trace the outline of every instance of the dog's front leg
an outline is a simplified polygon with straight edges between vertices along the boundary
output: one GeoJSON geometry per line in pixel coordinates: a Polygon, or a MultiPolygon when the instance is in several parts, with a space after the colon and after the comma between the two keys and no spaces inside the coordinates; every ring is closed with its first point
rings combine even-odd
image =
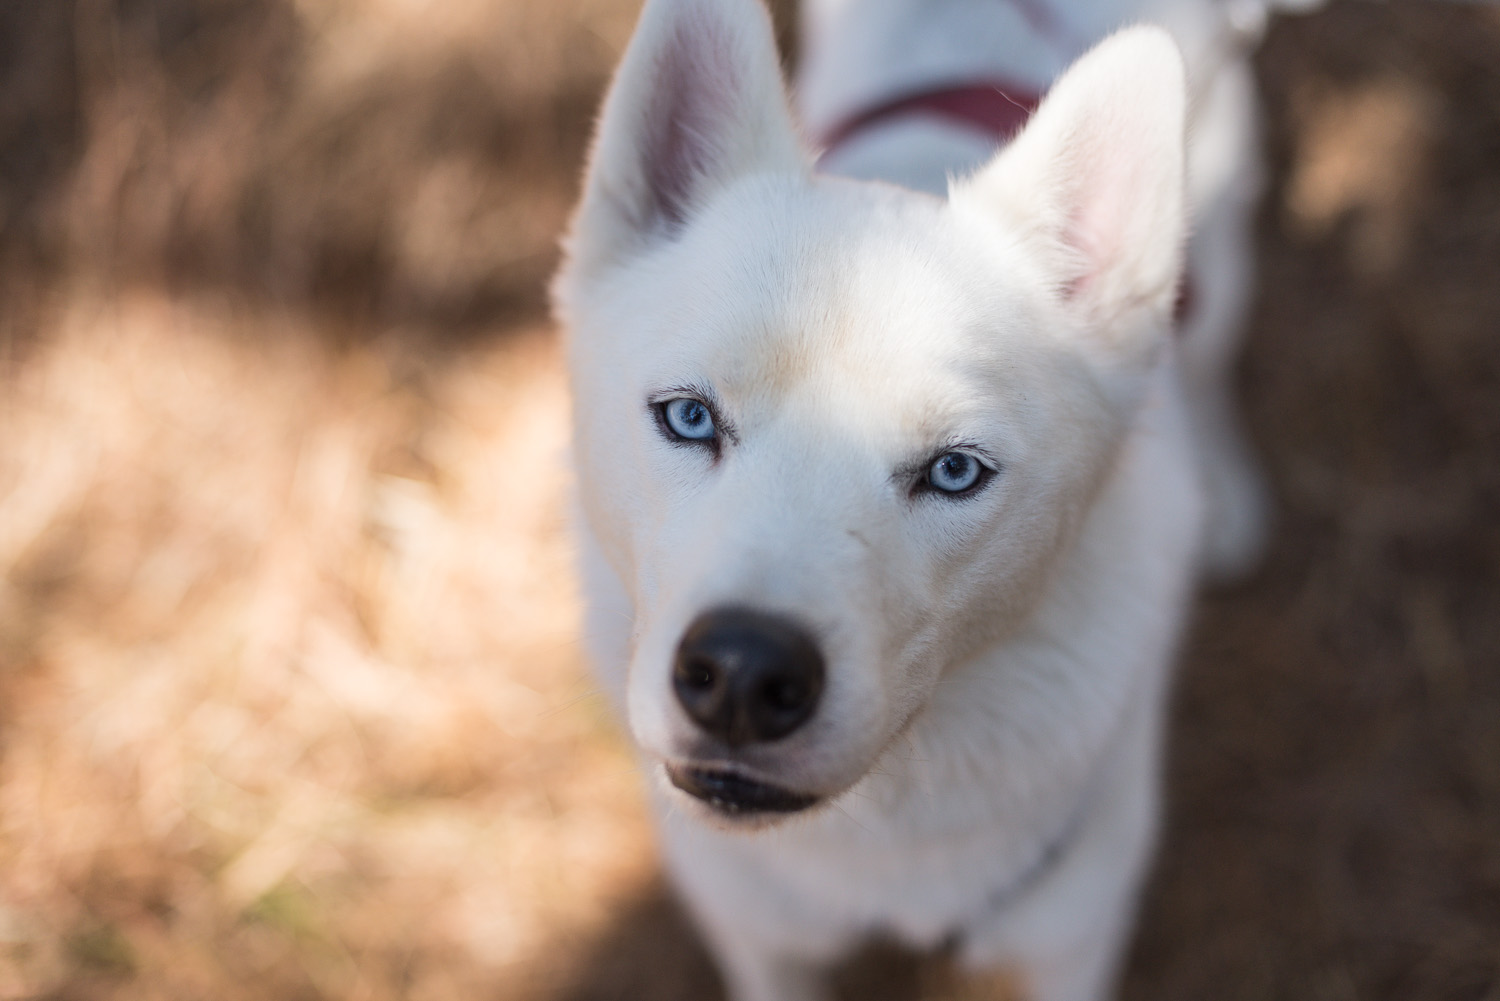
{"type": "Polygon", "coordinates": [[[719,968],[729,1001],[828,1001],[825,973],[852,944],[848,932],[800,893],[794,880],[788,885],[767,863],[753,836],[721,835],[664,809],[660,828],[665,859],[673,883],[719,968]]]}
{"type": "Polygon", "coordinates": [[[1067,900],[1038,901],[1038,908],[1022,907],[1024,927],[1007,929],[1003,944],[982,943],[962,958],[969,972],[959,997],[966,1001],[1106,1001],[1113,996],[1118,970],[1129,935],[1134,908],[1136,878],[1124,882],[1101,883],[1094,892],[1067,900]],[[1051,914],[1036,915],[1045,908],[1051,914]]]}
{"type": "Polygon", "coordinates": [[[725,984],[727,1001],[827,1001],[831,996],[827,988],[825,972],[820,965],[764,950],[749,942],[733,940],[733,936],[708,935],[725,984]]]}
{"type": "Polygon", "coordinates": [[[825,974],[832,961],[823,961],[811,950],[793,952],[790,943],[768,934],[761,922],[768,912],[755,904],[765,904],[722,892],[723,884],[718,881],[712,897],[705,899],[702,872],[677,880],[679,891],[694,917],[698,929],[714,957],[723,980],[728,1001],[827,1001],[830,997],[825,974]]]}
{"type": "Polygon", "coordinates": [[[996,979],[996,993],[975,995],[975,1000],[1016,1001],[1107,1001],[1114,996],[1119,964],[1126,939],[1127,923],[1121,922],[1093,941],[1081,942],[1073,949],[1060,951],[1050,956],[1034,956],[1016,972],[1008,971],[996,979]]]}
{"type": "Polygon", "coordinates": [[[1057,866],[1015,900],[999,902],[996,911],[967,930],[960,955],[962,965],[971,970],[1013,970],[1016,995],[1024,1001],[1106,1001],[1114,995],[1114,985],[1129,937],[1140,888],[1155,838],[1159,805],[1159,703],[1147,698],[1126,725],[1091,793],[1085,796],[1080,829],[1061,850],[1057,866]]]}

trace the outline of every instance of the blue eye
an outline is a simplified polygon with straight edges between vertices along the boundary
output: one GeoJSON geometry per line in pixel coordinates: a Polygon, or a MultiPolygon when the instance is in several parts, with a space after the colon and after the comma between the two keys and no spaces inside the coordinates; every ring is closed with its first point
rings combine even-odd
{"type": "Polygon", "coordinates": [[[952,494],[961,493],[974,487],[980,481],[984,468],[974,456],[964,452],[953,451],[941,455],[929,468],[927,476],[927,484],[940,491],[952,494]]]}
{"type": "Polygon", "coordinates": [[[662,418],[668,430],[679,438],[692,441],[705,441],[715,438],[716,430],[712,416],[707,406],[697,399],[684,397],[670,400],[661,405],[662,418]]]}

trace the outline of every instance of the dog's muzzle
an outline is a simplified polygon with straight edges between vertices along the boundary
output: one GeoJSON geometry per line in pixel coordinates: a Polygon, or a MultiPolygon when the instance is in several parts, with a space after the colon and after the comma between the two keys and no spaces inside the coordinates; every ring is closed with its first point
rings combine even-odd
{"type": "Polygon", "coordinates": [[[752,752],[792,735],[814,716],[824,688],[826,668],[819,647],[806,630],[787,618],[741,607],[724,607],[703,613],[686,629],[673,661],[672,684],[679,705],[702,735],[699,761],[666,764],[666,773],[673,786],[700,800],[722,815],[742,817],[795,812],[814,805],[821,797],[754,778],[733,760],[742,752],[752,752]]]}

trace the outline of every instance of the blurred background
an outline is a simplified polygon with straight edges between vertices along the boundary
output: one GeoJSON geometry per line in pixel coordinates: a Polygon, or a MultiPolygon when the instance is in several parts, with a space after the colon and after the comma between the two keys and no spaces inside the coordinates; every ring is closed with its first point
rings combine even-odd
{"type": "MultiPolygon", "coordinates": [[[[0,998],[701,1001],[719,996],[709,963],[660,883],[633,763],[583,665],[566,527],[566,393],[544,296],[599,94],[633,24],[637,0],[41,0],[0,4],[0,998]]],[[[1500,999],[1500,10],[1417,1],[1343,4],[1275,25],[1259,57],[1272,179],[1260,223],[1261,284],[1242,378],[1250,421],[1279,495],[1279,528],[1264,568],[1243,586],[1205,596],[1186,650],[1171,744],[1171,816],[1125,988],[1126,999],[1500,999]]],[[[941,968],[882,951],[845,972],[845,997],[913,1001],[947,992],[941,968]]]]}

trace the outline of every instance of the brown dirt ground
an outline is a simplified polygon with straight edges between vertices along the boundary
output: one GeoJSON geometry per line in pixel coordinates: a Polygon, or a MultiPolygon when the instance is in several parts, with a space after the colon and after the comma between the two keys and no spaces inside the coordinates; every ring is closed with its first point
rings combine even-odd
{"type": "MultiPolygon", "coordinates": [[[[0,999],[483,998],[499,1001],[697,1001],[718,996],[712,969],[657,876],[633,765],[583,667],[566,537],[565,392],[543,296],[597,96],[634,18],[631,0],[62,0],[0,9],[0,999]]],[[[1264,568],[1242,586],[1204,596],[1184,657],[1172,745],[1170,822],[1125,983],[1125,998],[1500,1000],[1500,12],[1435,2],[1348,4],[1276,25],[1260,57],[1272,178],[1260,228],[1261,287],[1242,378],[1250,423],[1278,493],[1278,529],[1264,568]]],[[[845,997],[889,1001],[961,996],[939,966],[878,949],[845,972],[845,997]]]]}

